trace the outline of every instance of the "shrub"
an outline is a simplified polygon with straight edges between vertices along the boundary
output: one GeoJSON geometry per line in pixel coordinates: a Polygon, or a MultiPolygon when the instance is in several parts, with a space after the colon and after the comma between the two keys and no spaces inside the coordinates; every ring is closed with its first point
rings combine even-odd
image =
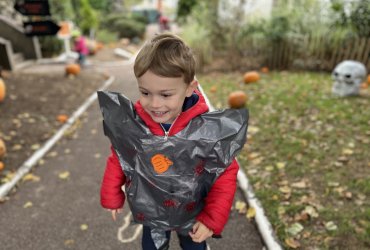
{"type": "Polygon", "coordinates": [[[63,49],[63,41],[53,36],[43,36],[38,38],[39,40],[41,52],[43,57],[51,57],[55,55],[57,55],[61,53],[63,49]]]}
{"type": "Polygon", "coordinates": [[[120,38],[128,38],[133,39],[131,38],[137,37],[142,38],[145,32],[145,24],[136,21],[132,19],[119,19],[121,20],[117,20],[114,24],[115,28],[115,30],[120,38]]]}
{"type": "Polygon", "coordinates": [[[122,37],[129,38],[140,37],[140,38],[144,36],[146,26],[144,18],[140,16],[130,15],[126,13],[119,13],[121,14],[116,14],[108,15],[103,21],[102,19],[102,23],[101,27],[113,33],[117,34],[119,38],[124,38],[122,37]]]}
{"type": "Polygon", "coordinates": [[[117,32],[112,32],[106,29],[100,29],[102,30],[98,30],[96,39],[104,43],[109,43],[117,41],[118,36],[117,32]]]}

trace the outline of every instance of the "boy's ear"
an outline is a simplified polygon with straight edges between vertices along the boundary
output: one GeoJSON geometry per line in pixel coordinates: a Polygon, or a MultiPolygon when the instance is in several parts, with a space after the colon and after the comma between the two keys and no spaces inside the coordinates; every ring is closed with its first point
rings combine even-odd
{"type": "Polygon", "coordinates": [[[190,97],[193,93],[197,87],[198,86],[198,82],[195,80],[194,80],[188,85],[186,93],[187,98],[188,97],[190,97]]]}

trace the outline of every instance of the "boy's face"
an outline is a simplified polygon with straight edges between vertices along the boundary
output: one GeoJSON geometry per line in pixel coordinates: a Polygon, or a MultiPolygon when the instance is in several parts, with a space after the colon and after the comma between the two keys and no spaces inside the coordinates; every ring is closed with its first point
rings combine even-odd
{"type": "Polygon", "coordinates": [[[170,77],[164,77],[156,75],[149,70],[145,74],[138,78],[138,85],[140,93],[140,102],[145,111],[150,115],[155,122],[160,123],[173,123],[174,121],[181,112],[185,97],[190,97],[197,86],[196,80],[189,84],[184,83],[183,77],[174,78],[170,77]]]}

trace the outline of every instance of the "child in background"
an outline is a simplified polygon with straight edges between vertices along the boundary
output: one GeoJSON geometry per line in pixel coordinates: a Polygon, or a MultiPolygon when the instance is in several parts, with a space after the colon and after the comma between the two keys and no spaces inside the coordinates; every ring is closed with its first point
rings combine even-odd
{"type": "Polygon", "coordinates": [[[142,248],[145,250],[168,249],[171,230],[177,232],[182,249],[191,250],[205,250],[207,246],[205,240],[211,237],[219,238],[228,219],[236,189],[238,165],[234,158],[244,145],[246,139],[247,121],[247,111],[233,110],[228,113],[217,113],[208,117],[208,107],[203,96],[197,89],[197,82],[195,78],[195,60],[189,47],[177,36],[170,34],[161,34],[146,43],[137,56],[134,67],[134,72],[138,82],[140,97],[134,106],[126,99],[115,93],[98,93],[100,105],[104,116],[104,131],[112,143],[112,152],[108,159],[101,187],[101,205],[110,211],[115,221],[117,213],[121,213],[126,196],[135,221],[143,224],[142,248]],[[120,188],[125,185],[125,192],[120,188]],[[215,148],[207,149],[213,144],[215,148]],[[222,140],[220,134],[225,134],[222,140]]]}
{"type": "Polygon", "coordinates": [[[82,35],[81,36],[81,32],[77,30],[75,30],[72,32],[72,36],[74,43],[74,49],[78,54],[79,55],[78,59],[78,63],[79,63],[81,67],[85,66],[86,62],[86,58],[89,53],[89,50],[87,44],[86,38],[82,35]]]}

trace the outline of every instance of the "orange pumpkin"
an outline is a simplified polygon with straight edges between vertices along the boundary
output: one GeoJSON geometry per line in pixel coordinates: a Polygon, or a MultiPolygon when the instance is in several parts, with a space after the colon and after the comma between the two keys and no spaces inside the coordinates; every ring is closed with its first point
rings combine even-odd
{"type": "Polygon", "coordinates": [[[244,75],[244,83],[248,84],[249,83],[257,82],[260,78],[260,76],[258,72],[254,71],[249,71],[251,72],[246,72],[244,75]]]}
{"type": "Polygon", "coordinates": [[[0,102],[3,102],[6,96],[6,86],[3,80],[0,78],[0,102]]]}
{"type": "Polygon", "coordinates": [[[0,162],[0,173],[5,167],[5,166],[3,162],[0,162]]]}
{"type": "Polygon", "coordinates": [[[228,102],[231,109],[232,108],[236,109],[244,107],[246,103],[247,99],[247,95],[242,91],[237,91],[230,93],[230,94],[228,98],[228,102]]]}
{"type": "Polygon", "coordinates": [[[0,140],[0,160],[6,153],[6,147],[4,142],[1,138],[0,140]]]}
{"type": "Polygon", "coordinates": [[[217,92],[217,87],[216,86],[212,86],[210,89],[210,92],[213,93],[217,92]]]}
{"type": "Polygon", "coordinates": [[[156,154],[151,158],[151,162],[156,173],[160,174],[166,172],[168,169],[173,163],[172,161],[168,159],[165,155],[161,154],[156,154]]]}
{"type": "Polygon", "coordinates": [[[77,75],[81,72],[81,68],[79,64],[74,63],[72,64],[68,64],[65,69],[66,70],[66,74],[69,75],[77,75]]]}
{"type": "Polygon", "coordinates": [[[104,48],[104,44],[101,42],[97,42],[97,49],[100,50],[104,48]]]}
{"type": "Polygon", "coordinates": [[[268,73],[269,72],[269,68],[267,67],[262,67],[261,70],[262,73],[268,73]]]}

